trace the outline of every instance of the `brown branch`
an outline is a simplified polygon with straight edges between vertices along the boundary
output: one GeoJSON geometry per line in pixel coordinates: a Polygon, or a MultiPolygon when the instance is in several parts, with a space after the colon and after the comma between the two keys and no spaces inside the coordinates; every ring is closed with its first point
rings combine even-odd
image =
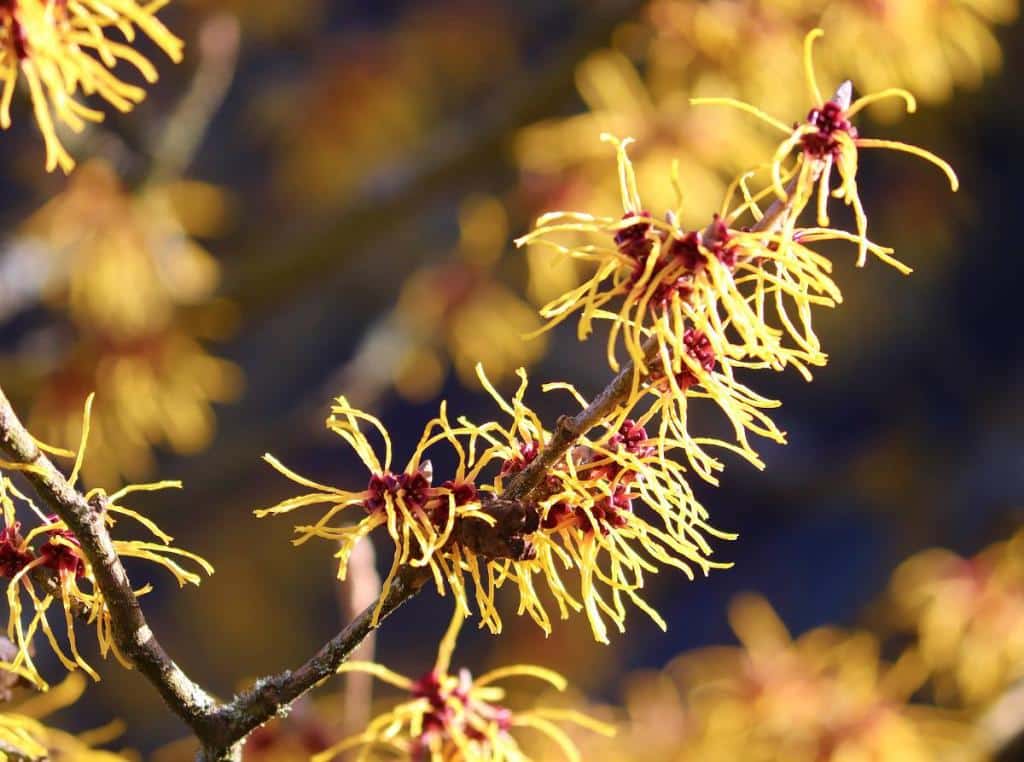
{"type": "Polygon", "coordinates": [[[41,498],[67,525],[79,541],[93,571],[97,585],[109,608],[115,644],[120,651],[157,689],[170,709],[199,735],[208,731],[211,711],[215,704],[214,699],[188,677],[165,652],[148,625],[121,561],[115,550],[104,520],[105,502],[101,496],[89,501],[68,483],[64,476],[41,450],[17,417],[4,393],[0,388],[0,451],[13,462],[32,468],[23,473],[41,498]]]}
{"type": "MultiPolygon", "coordinates": [[[[297,699],[335,673],[337,669],[381,622],[422,589],[430,574],[423,568],[407,567],[400,572],[386,592],[301,666],[260,680],[226,704],[220,704],[194,682],[169,658],[148,626],[103,520],[105,507],[101,497],[88,502],[38,448],[0,388],[0,451],[18,464],[34,467],[24,473],[41,497],[73,531],[93,569],[98,586],[108,603],[117,647],[156,688],[172,711],[189,725],[202,745],[201,759],[209,761],[240,759],[240,744],[250,732],[287,709],[297,699]],[[376,625],[370,624],[379,605],[380,615],[376,625]]],[[[525,559],[531,552],[528,536],[537,529],[538,514],[529,498],[548,472],[582,435],[608,417],[625,401],[633,382],[634,367],[630,362],[577,416],[560,416],[551,439],[534,461],[512,479],[502,495],[487,501],[484,506],[497,520],[493,526],[476,519],[462,521],[453,534],[454,540],[485,557],[525,559]]],[[[756,232],[769,231],[781,223],[788,203],[776,201],[752,229],[756,232]]],[[[649,357],[654,351],[650,340],[645,346],[649,357]]]]}
{"type": "Polygon", "coordinates": [[[418,593],[429,577],[429,571],[419,567],[405,567],[395,578],[386,592],[338,634],[324,645],[315,655],[294,671],[290,670],[257,681],[252,688],[239,694],[229,703],[218,710],[216,716],[223,735],[220,741],[222,747],[226,747],[244,737],[271,718],[284,712],[297,699],[336,673],[338,668],[370,633],[386,618],[404,603],[418,593]],[[380,605],[380,616],[377,625],[371,624],[374,610],[380,605]]]}
{"type": "MultiPolygon", "coordinates": [[[[635,372],[633,364],[629,362],[583,411],[574,416],[561,415],[550,440],[533,461],[510,481],[502,495],[485,500],[483,507],[497,520],[493,525],[478,519],[463,519],[453,532],[452,540],[485,557],[522,559],[530,556],[529,534],[537,530],[539,515],[530,498],[545,476],[581,436],[616,411],[629,394],[635,372]]],[[[333,673],[373,628],[369,625],[376,602],[341,633],[326,644],[316,656],[293,673],[289,671],[260,681],[221,710],[233,738],[241,738],[333,673]]],[[[405,568],[385,595],[381,611],[381,620],[419,592],[429,575],[423,569],[405,568]]],[[[787,199],[775,201],[751,228],[751,232],[771,232],[781,224],[789,208],[796,180],[787,185],[787,199]]],[[[834,97],[848,99],[849,86],[844,84],[834,97]]],[[[645,345],[646,357],[653,355],[655,344],[650,339],[645,345]]]]}

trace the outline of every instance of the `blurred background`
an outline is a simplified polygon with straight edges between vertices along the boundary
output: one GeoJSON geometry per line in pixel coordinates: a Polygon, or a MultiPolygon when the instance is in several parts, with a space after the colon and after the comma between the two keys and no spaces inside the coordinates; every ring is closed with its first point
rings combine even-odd
{"type": "MultiPolygon", "coordinates": [[[[694,485],[718,527],[741,536],[717,551],[736,566],[693,583],[667,570],[651,580],[650,599],[670,624],[667,636],[637,613],[611,648],[593,643],[582,617],[558,626],[547,641],[533,624],[509,616],[501,639],[467,630],[459,654],[473,670],[521,659],[559,668],[598,713],[624,722],[623,739],[644,737],[651,759],[715,759],[700,743],[763,720],[757,712],[714,715],[690,695],[708,665],[736,677],[735,653],[674,658],[697,648],[737,644],[729,616],[749,650],[763,637],[798,661],[838,657],[819,641],[787,647],[766,605],[739,593],[762,594],[794,636],[827,623],[863,634],[868,673],[877,650],[888,665],[914,644],[932,679],[908,683],[904,698],[940,713],[899,715],[929,739],[970,732],[1024,672],[1024,543],[998,546],[976,563],[933,554],[892,576],[902,560],[936,545],[968,558],[1012,536],[1024,517],[1024,359],[1019,301],[1024,269],[1015,227],[1024,197],[1016,178],[1024,169],[1024,45],[1016,0],[518,0],[423,0],[403,2],[176,0],[160,16],[188,42],[185,65],[160,65],[161,80],[138,109],[74,138],[79,167],[68,178],[42,173],[42,144],[26,117],[4,135],[0,257],[0,381],[37,436],[62,446],[77,443],[84,398],[98,393],[84,481],[111,490],[123,482],[180,477],[187,488],[135,501],[184,546],[210,558],[218,572],[200,588],[177,592],[165,578],[144,605],[164,644],[189,673],[225,695],[255,676],[302,662],[347,619],[359,591],[338,586],[329,545],[290,546],[291,521],[256,521],[250,512],[292,494],[292,487],[259,459],[267,450],[314,479],[358,489],[367,479],[361,464],[321,426],[332,396],[342,394],[383,418],[403,458],[443,396],[454,410],[480,420],[492,411],[472,372],[478,359],[505,389],[515,368],[526,365],[535,381],[568,380],[592,394],[608,380],[601,342],[578,344],[573,327],[523,341],[539,324],[535,309],[581,276],[544,252],[511,247],[542,210],[569,209],[616,215],[618,199],[612,152],[597,137],[602,130],[636,138],[634,157],[646,206],[658,212],[672,204],[667,168],[678,158],[689,225],[706,222],[731,176],[770,155],[772,137],[740,114],[688,106],[690,96],[732,94],[793,122],[808,110],[799,59],[803,34],[821,25],[818,70],[824,88],[850,77],[860,93],[901,85],[918,95],[922,107],[912,119],[882,107],[863,120],[861,131],[923,145],[952,162],[963,184],[955,197],[932,167],[900,155],[874,154],[862,161],[862,189],[874,234],[916,270],[909,279],[875,262],[858,271],[847,248],[834,252],[845,304],[819,318],[818,331],[832,359],[809,386],[794,374],[757,376],[753,387],[785,402],[777,417],[791,444],[764,447],[765,472],[732,462],[719,488],[694,485]],[[995,605],[997,624],[968,643],[971,624],[995,605]],[[915,596],[930,584],[944,591],[928,613],[915,596]]],[[[138,677],[106,663],[101,681],[60,721],[84,728],[121,716],[130,728],[118,743],[150,753],[184,734],[138,677]]],[[[250,746],[250,758],[287,759],[338,739],[353,720],[339,679],[250,746]]],[[[379,633],[376,659],[408,675],[426,672],[451,611],[429,592],[400,611],[379,633]]],[[[553,422],[563,400],[536,394],[531,403],[553,422]]],[[[917,759],[899,733],[883,743],[896,759],[917,759]]],[[[584,756],[625,760],[622,745],[584,756]]]]}

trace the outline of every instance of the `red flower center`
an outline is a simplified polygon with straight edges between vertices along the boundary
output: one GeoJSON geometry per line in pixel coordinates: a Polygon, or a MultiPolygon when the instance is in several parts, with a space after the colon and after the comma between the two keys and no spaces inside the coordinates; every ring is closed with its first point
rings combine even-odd
{"type": "Polygon", "coordinates": [[[833,101],[828,101],[820,108],[815,108],[810,111],[807,118],[807,123],[815,127],[817,131],[805,134],[802,139],[803,150],[809,157],[820,160],[830,156],[837,157],[840,150],[840,144],[835,138],[836,133],[847,133],[852,139],[857,137],[857,130],[847,118],[841,106],[833,101]]]}

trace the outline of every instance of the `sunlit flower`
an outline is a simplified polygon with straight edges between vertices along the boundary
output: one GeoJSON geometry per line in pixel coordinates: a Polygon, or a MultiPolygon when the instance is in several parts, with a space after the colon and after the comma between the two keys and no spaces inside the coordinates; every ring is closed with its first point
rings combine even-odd
{"type": "Polygon", "coordinates": [[[852,102],[852,84],[847,81],[840,86],[833,98],[827,100],[822,96],[814,69],[812,52],[814,40],[825,33],[817,28],[806,36],[804,44],[804,65],[806,81],[813,105],[804,122],[791,127],[753,106],[731,98],[695,98],[690,101],[695,104],[714,104],[730,106],[752,114],[787,136],[777,149],[770,166],[773,190],[779,199],[791,201],[792,213],[783,226],[783,235],[791,239],[797,217],[816,197],[818,226],[828,227],[828,197],[840,198],[853,209],[856,220],[859,251],[858,266],[864,264],[871,245],[867,235],[867,217],[856,185],[859,151],[866,148],[881,148],[914,154],[932,163],[945,173],[954,192],[958,187],[958,179],[949,164],[927,150],[902,142],[861,137],[850,120],[863,108],[877,101],[890,98],[903,99],[908,112],[916,111],[916,101],[910,93],[900,88],[891,88],[863,96],[852,102]],[[833,166],[839,174],[839,184],[834,190],[831,185],[833,166]],[[785,175],[795,177],[792,189],[785,188],[785,175]],[[785,165],[795,153],[795,164],[789,168],[785,165]]]}
{"type": "MultiPolygon", "coordinates": [[[[404,468],[398,472],[393,472],[391,439],[382,423],[375,417],[351,407],[345,397],[338,397],[326,422],[327,428],[338,435],[351,447],[371,474],[365,489],[352,491],[318,483],[294,472],[271,455],[265,455],[265,460],[281,474],[311,491],[282,501],[272,507],[255,511],[257,517],[284,514],[309,506],[325,505],[330,506],[316,523],[296,526],[294,544],[300,545],[315,537],[338,543],[338,580],[346,579],[348,559],[353,547],[378,527],[385,526],[395,546],[391,570],[382,588],[386,591],[402,565],[426,567],[433,573],[439,594],[443,595],[453,577],[459,578],[461,565],[457,560],[454,569],[442,557],[457,521],[470,518],[493,524],[494,519],[481,510],[474,481],[477,470],[468,470],[465,450],[456,437],[464,431],[449,424],[444,402],[438,416],[428,423],[419,442],[404,468]],[[454,477],[438,486],[433,485],[433,466],[424,457],[426,450],[437,444],[448,444],[459,458],[454,477]],[[384,445],[384,458],[378,457],[362,426],[367,426],[378,433],[384,445]],[[351,524],[345,512],[349,507],[361,511],[361,519],[351,524]]],[[[457,584],[452,589],[460,599],[465,593],[457,584]]]]}
{"type": "Polygon", "coordinates": [[[902,626],[916,631],[921,656],[935,674],[940,692],[947,698],[957,695],[966,704],[977,705],[986,701],[1024,675],[1024,533],[1019,533],[1008,541],[995,544],[969,560],[946,550],[934,549],[917,554],[903,563],[893,575],[891,592],[902,626]]]}
{"type": "MultiPolygon", "coordinates": [[[[44,513],[4,475],[0,472],[0,505],[3,511],[3,528],[0,532],[0,573],[7,581],[6,595],[9,608],[7,636],[19,650],[9,664],[41,688],[47,687],[32,658],[34,638],[42,633],[63,665],[69,670],[82,669],[96,680],[97,674],[79,652],[74,621],[80,619],[95,627],[101,655],[105,657],[111,652],[126,668],[131,666],[119,652],[113,637],[111,616],[103,595],[97,586],[94,572],[77,539],[64,522],[55,516],[44,513]],[[66,644],[62,644],[49,620],[51,606],[63,613],[66,644]]],[[[113,539],[113,548],[121,558],[135,558],[155,563],[171,573],[180,586],[200,583],[202,577],[182,564],[188,561],[209,575],[213,567],[201,557],[172,545],[172,538],[139,512],[122,504],[123,499],[134,493],[181,487],[180,482],[165,481],[152,484],[128,485],[109,495],[99,489],[92,490],[84,497],[103,506],[105,522],[112,528],[123,518],[139,523],[153,539],[113,539]]],[[[69,480],[73,487],[81,470],[90,428],[91,397],[87,400],[81,442],[69,480]]],[[[147,584],[134,591],[137,596],[148,593],[153,587],[147,584]]],[[[14,464],[0,462],[0,470],[15,468],[14,464]]],[[[47,447],[52,453],[63,455],[75,454],[47,447]]]]}
{"type": "Polygon", "coordinates": [[[113,762],[127,759],[122,755],[93,748],[111,741],[122,733],[123,728],[120,722],[113,722],[105,726],[76,736],[43,724],[41,719],[76,702],[83,693],[86,682],[79,674],[67,675],[64,681],[45,694],[30,696],[0,711],[0,754],[21,755],[9,758],[37,761],[60,759],[69,762],[113,762]]]}
{"type": "MultiPolygon", "coordinates": [[[[582,438],[550,471],[532,499],[538,513],[538,530],[529,535],[532,557],[520,560],[491,560],[488,564],[489,577],[499,587],[510,580],[520,591],[520,613],[527,613],[546,633],[551,631],[550,617],[537,591],[537,580],[545,583],[563,620],[573,611],[585,611],[596,640],[608,642],[606,619],[624,631],[627,601],[649,615],[663,629],[666,625],[662,618],[640,595],[647,574],[656,573],[660,565],[676,567],[692,579],[694,566],[704,572],[729,566],[709,560],[712,550],[704,535],[727,539],[734,537],[709,526],[707,513],[697,502],[685,481],[683,468],[666,457],[675,449],[673,444],[648,436],[643,424],[629,419],[614,430],[601,427],[582,438]]],[[[526,374],[520,370],[521,383],[511,399],[505,399],[480,371],[482,383],[511,421],[506,427],[492,421],[477,428],[474,435],[490,445],[474,460],[475,468],[497,463],[498,471],[492,484],[481,487],[501,494],[507,481],[528,465],[548,442],[549,435],[524,400],[527,384],[526,374]]],[[[544,388],[569,390],[583,406],[583,398],[567,384],[551,384],[544,388]]],[[[459,419],[469,429],[470,422],[459,419]]]]}
{"type": "MultiPolygon", "coordinates": [[[[759,202],[765,194],[752,194],[746,185],[753,173],[744,174],[733,183],[720,211],[704,230],[683,231],[674,210],[662,222],[643,209],[625,142],[616,141],[624,215],[621,219],[578,213],[544,214],[534,231],[518,241],[547,246],[561,255],[593,262],[597,269],[587,281],[540,309],[549,322],[545,329],[578,314],[578,336],[585,340],[597,319],[611,321],[607,349],[610,367],[618,369],[617,349],[623,347],[637,370],[632,397],[643,396],[648,390],[665,396],[662,404],[675,436],[688,445],[696,468],[704,477],[717,468],[715,461],[686,430],[686,408],[689,398],[712,399],[726,415],[735,433],[736,445],[721,443],[759,466],[760,460],[747,438],[748,431],[781,443],[785,438],[765,412],[779,404],[756,393],[736,379],[736,368],[795,367],[808,379],[810,367],[827,362],[811,323],[813,307],[834,307],[843,297],[830,276],[831,262],[810,247],[821,240],[856,240],[851,234],[825,228],[774,230],[774,224],[763,223],[764,230],[755,229],[766,215],[759,202]],[[557,236],[566,233],[597,236],[593,244],[563,244],[557,236]],[[733,195],[742,190],[742,202],[733,209],[733,195]],[[650,369],[651,383],[640,381],[650,369]],[[747,215],[754,224],[739,223],[747,215]]],[[[889,250],[871,244],[871,251],[887,259],[889,250]]]]}
{"type": "Polygon", "coordinates": [[[367,662],[347,662],[338,669],[339,673],[366,672],[408,694],[409,698],[373,720],[362,734],[348,739],[313,757],[313,762],[328,762],[346,750],[363,747],[359,760],[369,759],[372,752],[387,750],[413,760],[428,762],[527,762],[531,759],[523,753],[512,731],[531,729],[544,735],[572,762],[582,759],[574,744],[558,723],[571,723],[605,735],[612,735],[612,728],[573,710],[537,707],[515,710],[502,706],[506,691],[495,683],[514,677],[536,678],[559,690],[566,688],[566,679],[549,669],[531,665],[515,665],[494,669],[474,679],[468,670],[450,671],[451,659],[466,612],[458,608],[441,643],[437,659],[431,671],[417,680],[406,677],[375,663],[367,662]]]}
{"type": "Polygon", "coordinates": [[[4,0],[0,8],[0,127],[7,128],[11,123],[10,109],[17,81],[22,77],[27,83],[36,120],[45,142],[47,172],[59,167],[67,174],[76,164],[57,135],[58,123],[80,133],[88,122],[101,122],[104,117],[102,112],[83,104],[76,96],[98,95],[117,110],[126,113],[145,98],[145,90],[122,80],[112,71],[121,63],[129,64],[150,84],[158,79],[156,69],[147,57],[131,46],[138,31],[147,37],[175,62],[181,61],[183,43],[154,16],[169,0],[158,0],[142,6],[134,0],[4,0]],[[127,41],[120,42],[108,36],[114,29],[127,41]]]}

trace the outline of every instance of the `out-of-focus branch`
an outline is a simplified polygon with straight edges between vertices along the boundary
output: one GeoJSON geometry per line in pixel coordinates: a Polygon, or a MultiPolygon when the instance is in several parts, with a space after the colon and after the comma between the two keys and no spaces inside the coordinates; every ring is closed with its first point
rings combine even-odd
{"type": "Polygon", "coordinates": [[[363,245],[410,216],[460,178],[480,172],[490,160],[503,155],[510,132],[548,115],[573,92],[575,67],[586,54],[607,43],[614,28],[642,7],[642,0],[608,0],[592,3],[578,32],[554,60],[502,85],[499,98],[472,111],[473,117],[442,131],[426,144],[417,145],[408,157],[379,173],[353,195],[356,200],[342,208],[331,209],[318,220],[303,219],[294,229],[268,242],[255,242],[248,256],[238,262],[238,269],[227,273],[224,295],[250,314],[271,310],[346,262],[363,245]]]}
{"type": "Polygon", "coordinates": [[[213,16],[203,22],[198,35],[199,58],[195,74],[188,91],[169,118],[152,151],[152,164],[148,179],[157,182],[180,176],[192,161],[209,128],[210,123],[226,97],[235,74],[241,38],[240,24],[235,16],[226,13],[213,16]]]}
{"type": "MultiPolygon", "coordinates": [[[[354,621],[360,613],[374,604],[381,591],[381,579],[376,568],[376,554],[372,543],[368,540],[355,545],[349,557],[346,580],[339,584],[340,603],[344,621],[354,621]]],[[[364,729],[370,720],[373,689],[373,679],[371,675],[361,672],[351,672],[344,676],[342,728],[346,736],[356,735],[364,729]]],[[[359,661],[374,661],[377,634],[371,631],[352,653],[352,658],[359,661]]]]}

